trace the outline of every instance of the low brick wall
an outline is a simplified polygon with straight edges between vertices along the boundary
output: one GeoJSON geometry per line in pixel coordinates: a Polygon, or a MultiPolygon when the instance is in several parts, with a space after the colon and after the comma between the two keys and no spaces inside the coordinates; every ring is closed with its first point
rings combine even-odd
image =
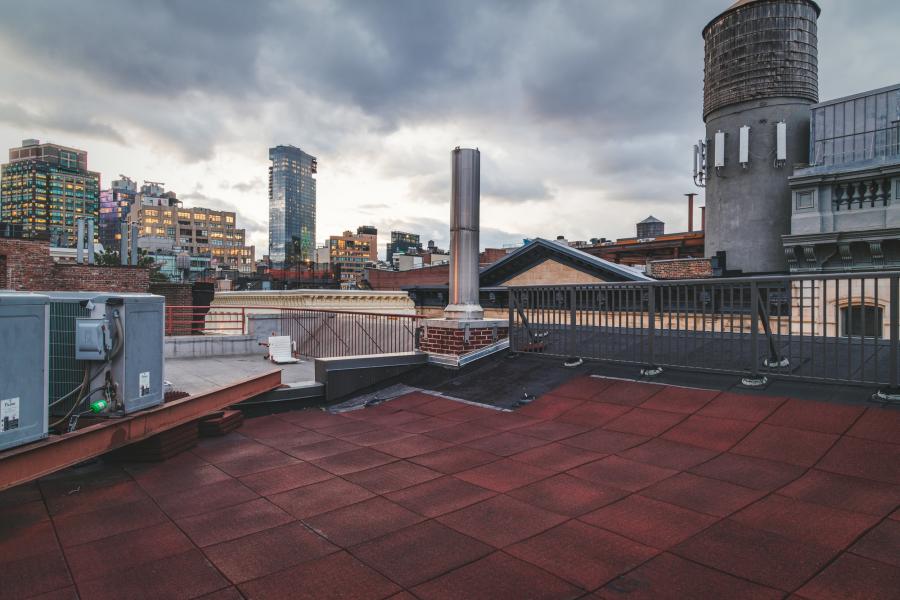
{"type": "Polygon", "coordinates": [[[92,265],[56,263],[50,255],[47,242],[6,238],[0,238],[0,288],[24,291],[92,291],[147,292],[149,287],[149,269],[142,267],[121,266],[105,267],[92,265]]]}
{"type": "Polygon", "coordinates": [[[461,328],[448,328],[436,326],[426,326],[425,331],[420,340],[420,350],[431,353],[446,355],[460,355],[483,348],[508,337],[509,331],[508,327],[470,328],[468,332],[468,340],[466,340],[466,330],[461,328]]]}
{"type": "Polygon", "coordinates": [[[678,259],[651,261],[647,263],[646,275],[658,280],[698,279],[714,277],[710,259],[706,258],[686,258],[684,259],[678,259]]]}

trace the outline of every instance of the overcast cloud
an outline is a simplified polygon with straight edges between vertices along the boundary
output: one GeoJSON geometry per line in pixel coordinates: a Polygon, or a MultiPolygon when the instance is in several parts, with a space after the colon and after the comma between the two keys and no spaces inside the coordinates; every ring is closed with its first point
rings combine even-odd
{"type": "MultiPolygon", "coordinates": [[[[189,204],[235,208],[260,257],[266,252],[268,146],[291,143],[318,157],[318,240],[365,223],[378,226],[383,245],[392,229],[410,229],[446,247],[448,234],[450,149],[460,144],[482,150],[482,246],[515,243],[525,236],[585,238],[633,236],[633,223],[653,213],[673,231],[686,229],[684,193],[692,191],[690,147],[702,132],[702,27],[731,0],[542,1],[504,0],[487,1],[363,0],[350,1],[142,0],[4,0],[0,24],[0,143],[10,148],[29,136],[89,150],[89,167],[102,173],[104,187],[120,173],[165,183],[189,204]]],[[[819,28],[820,97],[826,99],[898,82],[900,4],[893,0],[823,0],[819,28]]]]}

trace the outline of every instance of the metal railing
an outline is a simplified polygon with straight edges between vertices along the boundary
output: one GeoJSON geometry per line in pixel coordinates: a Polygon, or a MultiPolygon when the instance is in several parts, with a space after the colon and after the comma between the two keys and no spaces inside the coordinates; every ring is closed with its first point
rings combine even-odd
{"type": "Polygon", "coordinates": [[[756,383],[770,376],[859,384],[898,385],[899,271],[846,274],[774,276],[674,281],[631,282],[586,285],[511,287],[509,309],[511,350],[637,364],[652,369],[666,367],[739,374],[756,383]]]}
{"type": "Polygon", "coordinates": [[[166,306],[165,335],[254,335],[263,340],[270,335],[290,335],[295,355],[314,358],[409,352],[418,348],[419,322],[423,316],[335,310],[244,306],[166,306]]]}
{"type": "Polygon", "coordinates": [[[410,352],[418,348],[418,325],[422,317],[414,315],[401,315],[308,309],[281,309],[280,322],[282,335],[289,335],[294,344],[298,355],[317,358],[410,352]]]}

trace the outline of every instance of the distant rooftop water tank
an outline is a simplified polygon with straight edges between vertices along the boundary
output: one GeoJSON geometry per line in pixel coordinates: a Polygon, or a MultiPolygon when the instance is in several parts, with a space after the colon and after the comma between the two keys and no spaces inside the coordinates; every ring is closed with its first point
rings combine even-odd
{"type": "Polygon", "coordinates": [[[805,99],[813,103],[818,101],[817,58],[817,18],[820,12],[818,5],[811,0],[740,0],[707,24],[702,33],[705,42],[704,119],[713,111],[726,106],[760,98],[788,97],[805,99]]]}
{"type": "Polygon", "coordinates": [[[654,238],[663,235],[665,226],[664,222],[656,218],[651,215],[651,216],[636,224],[636,237],[639,239],[645,239],[654,238]]]}

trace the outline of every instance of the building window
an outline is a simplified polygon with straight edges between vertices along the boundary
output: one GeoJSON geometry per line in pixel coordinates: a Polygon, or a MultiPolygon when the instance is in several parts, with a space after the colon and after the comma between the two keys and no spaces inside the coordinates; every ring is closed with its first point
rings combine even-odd
{"type": "Polygon", "coordinates": [[[813,190],[808,190],[806,191],[796,192],[795,196],[796,200],[796,210],[802,210],[815,208],[815,196],[813,190]]]}
{"type": "Polygon", "coordinates": [[[867,305],[855,305],[841,308],[841,335],[845,337],[866,337],[878,339],[882,337],[883,315],[883,311],[882,307],[867,305]]]}

